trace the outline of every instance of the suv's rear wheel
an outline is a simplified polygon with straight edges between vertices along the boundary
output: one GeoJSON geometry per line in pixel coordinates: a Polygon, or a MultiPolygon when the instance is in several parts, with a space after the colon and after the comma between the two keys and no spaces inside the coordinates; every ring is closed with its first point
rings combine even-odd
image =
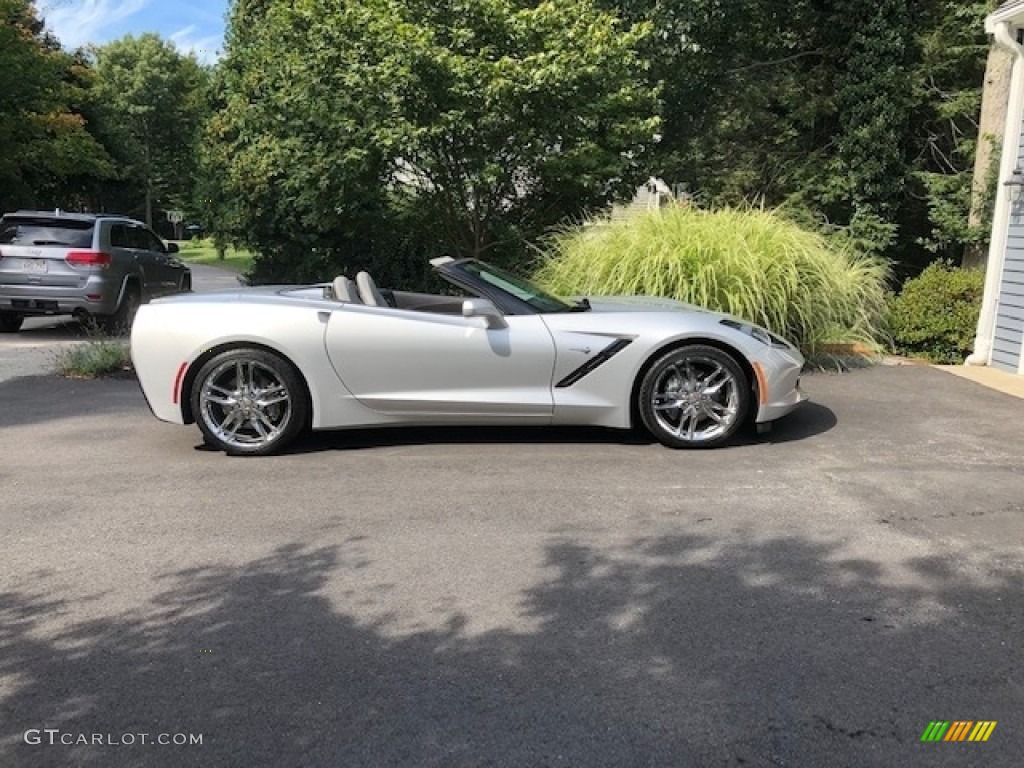
{"type": "Polygon", "coordinates": [[[14,333],[20,330],[23,323],[24,317],[13,312],[5,311],[0,311],[0,333],[14,333]]]}

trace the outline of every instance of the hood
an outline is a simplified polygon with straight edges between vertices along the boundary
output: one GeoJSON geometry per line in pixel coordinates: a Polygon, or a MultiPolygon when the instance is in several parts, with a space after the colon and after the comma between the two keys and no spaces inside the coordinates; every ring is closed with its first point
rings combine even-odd
{"type": "Polygon", "coordinates": [[[592,310],[598,312],[682,311],[725,316],[724,314],[712,311],[705,308],[668,298],[644,296],[602,296],[587,298],[592,310]]]}

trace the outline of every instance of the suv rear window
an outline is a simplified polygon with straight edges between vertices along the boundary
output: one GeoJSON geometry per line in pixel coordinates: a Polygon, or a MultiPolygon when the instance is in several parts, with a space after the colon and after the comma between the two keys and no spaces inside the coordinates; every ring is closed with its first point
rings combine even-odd
{"type": "Polygon", "coordinates": [[[92,245],[94,225],[93,221],[63,220],[38,218],[4,217],[0,222],[0,244],[29,245],[55,245],[71,247],[87,248],[92,245]]]}

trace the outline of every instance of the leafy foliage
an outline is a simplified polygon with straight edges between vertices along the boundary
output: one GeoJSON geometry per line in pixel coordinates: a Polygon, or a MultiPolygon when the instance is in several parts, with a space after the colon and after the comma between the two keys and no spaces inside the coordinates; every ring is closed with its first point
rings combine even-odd
{"type": "Polygon", "coordinates": [[[949,262],[936,262],[928,267],[917,277],[906,282],[900,294],[890,302],[889,321],[895,350],[902,354],[923,358],[936,363],[961,363],[972,349],[983,296],[985,276],[983,271],[954,268],[949,262]]]}
{"type": "Polygon", "coordinates": [[[994,0],[966,3],[961,0],[944,0],[936,4],[934,22],[919,33],[917,43],[920,58],[912,81],[914,105],[912,124],[915,128],[911,142],[916,152],[908,181],[908,197],[926,209],[928,226],[919,237],[919,243],[931,253],[959,259],[964,248],[986,243],[991,225],[992,192],[998,173],[998,160],[977,183],[989,190],[986,206],[988,212],[974,228],[969,223],[974,156],[977,151],[983,70],[989,43],[980,33],[984,16],[996,7],[994,0]]]}
{"type": "Polygon", "coordinates": [[[114,174],[113,160],[87,129],[86,121],[74,104],[83,100],[89,77],[79,61],[61,51],[56,41],[47,35],[31,4],[25,0],[0,0],[0,209],[59,204],[70,180],[83,174],[106,179],[114,174]]]}
{"type": "Polygon", "coordinates": [[[873,342],[879,338],[885,303],[886,267],[878,260],[833,250],[821,235],[801,228],[773,211],[746,209],[701,210],[696,208],[675,207],[627,221],[575,228],[554,239],[551,252],[536,274],[538,281],[554,292],[569,295],[639,294],[665,296],[744,317],[788,338],[809,353],[826,342],[873,342]]]}
{"type": "Polygon", "coordinates": [[[299,0],[293,3],[238,2],[234,7],[226,55],[218,84],[219,108],[210,125],[206,165],[218,188],[212,194],[222,237],[260,250],[256,273],[323,277],[337,269],[400,255],[410,258],[441,251],[457,255],[488,255],[504,261],[549,225],[603,205],[631,188],[641,172],[642,149],[655,133],[655,90],[639,82],[643,64],[634,50],[647,28],[623,25],[614,14],[596,10],[588,0],[533,4],[501,0],[450,0],[446,3],[363,0],[340,5],[322,0],[299,0]]]}
{"type": "Polygon", "coordinates": [[[989,222],[968,223],[986,48],[983,20],[998,0],[793,0],[783,8],[776,0],[574,0],[524,3],[517,0],[294,0],[233,0],[225,58],[209,72],[152,34],[120,40],[98,49],[66,53],[46,31],[29,0],[0,0],[0,206],[120,210],[144,218],[148,209],[179,208],[208,227],[221,248],[232,242],[259,252],[251,274],[259,280],[308,279],[366,266],[392,280],[423,279],[423,261],[439,254],[482,255],[499,262],[518,262],[548,228],[596,211],[652,173],[688,190],[705,206],[757,204],[784,208],[846,247],[891,259],[897,278],[911,276],[936,257],[959,260],[967,247],[980,253],[989,222]]]}
{"type": "Polygon", "coordinates": [[[97,129],[117,159],[120,175],[120,189],[114,193],[123,208],[152,224],[154,208],[191,208],[194,197],[197,142],[206,110],[204,87],[206,75],[193,57],[180,55],[171,43],[153,34],[144,34],[138,37],[127,36],[94,50],[96,83],[95,90],[97,129]]]}
{"type": "Polygon", "coordinates": [[[623,9],[632,20],[648,20],[655,26],[647,48],[652,77],[664,83],[663,135],[652,170],[671,184],[685,185],[705,205],[757,203],[803,209],[827,231],[849,227],[848,241],[869,253],[881,254],[897,262],[898,275],[913,274],[938,254],[956,259],[985,233],[967,228],[972,166],[986,50],[983,19],[996,5],[995,0],[881,0],[877,2],[794,0],[783,7],[771,0],[663,0],[657,3],[607,0],[605,6],[623,9]]]}

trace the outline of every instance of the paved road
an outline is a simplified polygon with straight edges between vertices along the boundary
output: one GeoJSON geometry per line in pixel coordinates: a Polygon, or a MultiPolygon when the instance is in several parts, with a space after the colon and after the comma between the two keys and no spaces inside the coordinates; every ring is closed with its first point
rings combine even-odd
{"type": "Polygon", "coordinates": [[[132,381],[75,382],[49,377],[0,382],[0,536],[0,765],[16,766],[1017,766],[1024,748],[1024,541],[1024,403],[926,367],[901,367],[808,377],[814,400],[765,440],[712,452],[675,452],[616,433],[582,430],[429,430],[322,434],[303,440],[290,455],[253,460],[202,450],[197,430],[155,422],[132,381]],[[987,744],[920,744],[919,738],[931,720],[998,720],[987,744]],[[203,746],[142,745],[140,734],[202,734],[203,746]],[[58,729],[57,745],[23,743],[26,729],[58,729]],[[58,745],[92,735],[135,745],[58,745]]]}
{"type": "MultiPolygon", "coordinates": [[[[43,374],[53,370],[55,356],[60,350],[85,340],[88,335],[83,325],[69,316],[27,318],[19,334],[0,334],[0,382],[12,379],[19,376],[43,374]]],[[[230,289],[239,285],[236,273],[221,269],[200,265],[192,265],[194,291],[199,292],[230,289]]]]}

